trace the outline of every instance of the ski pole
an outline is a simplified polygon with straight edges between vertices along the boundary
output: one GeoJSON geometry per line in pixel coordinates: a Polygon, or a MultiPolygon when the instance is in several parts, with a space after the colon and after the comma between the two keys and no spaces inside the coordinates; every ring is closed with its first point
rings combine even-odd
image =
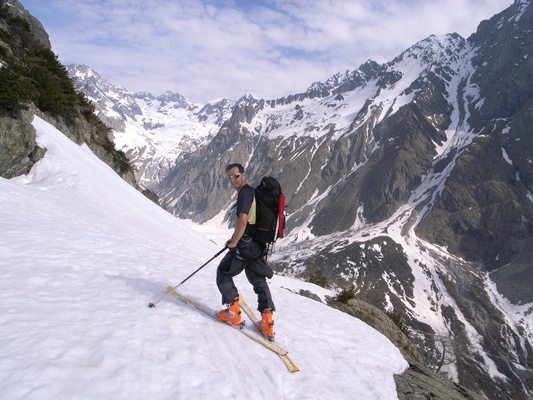
{"type": "MultiPolygon", "coordinates": [[[[226,245],[222,250],[217,253],[210,259],[197,269],[191,274],[178,284],[174,287],[171,289],[174,290],[184,283],[213,260],[221,254],[227,249],[226,245]]],[[[169,291],[164,295],[159,299],[159,300],[154,303],[149,303],[148,307],[151,308],[155,307],[158,303],[170,293],[170,291],[169,291]]]]}

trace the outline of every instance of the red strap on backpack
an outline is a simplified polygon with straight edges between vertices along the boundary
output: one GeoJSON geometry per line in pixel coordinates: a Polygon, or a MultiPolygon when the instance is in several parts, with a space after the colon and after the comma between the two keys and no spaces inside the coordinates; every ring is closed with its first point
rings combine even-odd
{"type": "Polygon", "coordinates": [[[278,215],[277,238],[282,238],[285,225],[285,198],[286,198],[284,194],[280,194],[279,198],[278,209],[278,215]]]}

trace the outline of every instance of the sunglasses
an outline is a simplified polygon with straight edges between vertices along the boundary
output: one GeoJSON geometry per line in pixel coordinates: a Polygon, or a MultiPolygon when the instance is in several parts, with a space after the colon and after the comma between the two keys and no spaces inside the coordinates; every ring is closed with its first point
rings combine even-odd
{"type": "Polygon", "coordinates": [[[239,178],[243,174],[239,173],[238,173],[231,175],[227,176],[227,179],[230,180],[235,180],[239,178]]]}

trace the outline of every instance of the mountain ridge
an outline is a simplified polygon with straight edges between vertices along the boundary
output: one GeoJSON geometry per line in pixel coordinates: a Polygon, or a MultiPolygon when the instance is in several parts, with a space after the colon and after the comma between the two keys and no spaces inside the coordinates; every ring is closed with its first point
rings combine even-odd
{"type": "Polygon", "coordinates": [[[136,169],[136,177],[139,184],[151,189],[164,177],[182,151],[191,151],[210,138],[218,128],[225,117],[230,112],[234,102],[228,99],[221,99],[202,105],[194,104],[180,94],[169,91],[157,96],[147,92],[132,93],[121,87],[113,85],[87,65],[67,65],[67,70],[77,89],[83,92],[95,105],[98,117],[113,129],[112,137],[118,148],[124,151],[136,169]]]}

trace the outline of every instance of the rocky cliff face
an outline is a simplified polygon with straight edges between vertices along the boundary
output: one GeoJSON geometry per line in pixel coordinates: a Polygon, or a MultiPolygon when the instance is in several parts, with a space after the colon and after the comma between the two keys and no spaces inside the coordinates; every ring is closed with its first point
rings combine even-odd
{"type": "MultiPolygon", "coordinates": [[[[14,119],[11,113],[3,111],[0,115],[0,176],[11,178],[28,172],[36,161],[44,155],[45,150],[38,147],[35,138],[35,131],[30,123],[33,115],[19,114],[20,118],[14,119]]],[[[50,48],[49,38],[39,21],[31,16],[18,1],[14,1],[10,7],[4,2],[0,3],[1,12],[0,27],[2,34],[0,38],[0,61],[3,67],[19,58],[23,50],[19,47],[41,47],[50,48]]],[[[11,82],[7,82],[2,85],[2,91],[14,90],[11,82]]],[[[3,99],[4,103],[12,99],[3,99]]]]}
{"type": "MultiPolygon", "coordinates": [[[[464,78],[464,123],[468,124],[474,137],[469,145],[459,149],[453,160],[454,168],[448,177],[446,186],[429,212],[417,228],[418,233],[434,243],[448,247],[450,251],[472,261],[482,261],[489,270],[510,264],[511,268],[532,246],[533,220],[532,194],[533,165],[531,161],[533,114],[531,110],[533,95],[533,82],[531,78],[533,46],[530,33],[533,22],[533,13],[529,2],[517,2],[507,10],[480,25],[476,33],[469,38],[469,42],[475,52],[469,59],[472,69],[464,78]],[[478,87],[478,92],[473,92],[469,99],[468,91],[478,87]]],[[[529,296],[527,302],[533,301],[533,297],[529,296]]]]}

